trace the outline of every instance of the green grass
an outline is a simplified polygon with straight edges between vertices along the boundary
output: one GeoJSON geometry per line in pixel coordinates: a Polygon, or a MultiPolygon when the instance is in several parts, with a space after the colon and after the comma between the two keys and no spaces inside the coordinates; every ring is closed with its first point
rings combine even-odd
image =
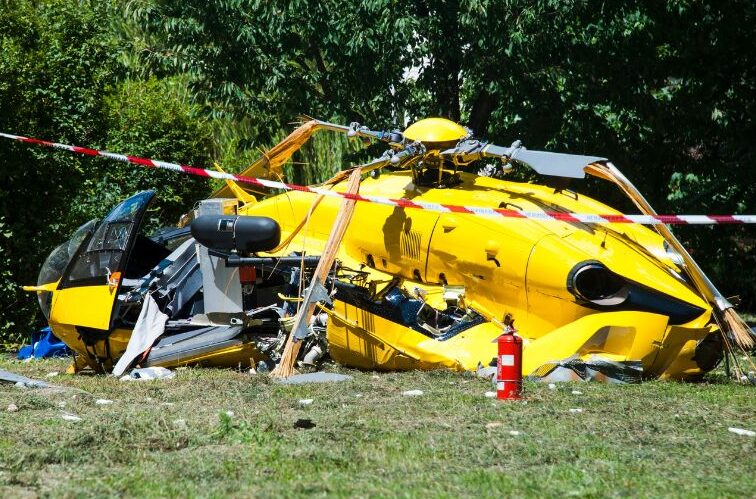
{"type": "MultiPolygon", "coordinates": [[[[265,376],[251,376],[228,370],[184,369],[172,380],[127,383],[103,376],[56,376],[52,382],[85,390],[90,394],[69,392],[54,394],[0,384],[0,497],[68,496],[293,496],[308,495],[408,497],[503,496],[547,497],[552,496],[728,497],[756,495],[756,438],[730,434],[728,426],[756,430],[754,388],[731,383],[716,375],[706,383],[647,382],[641,385],[614,386],[595,383],[559,384],[554,391],[543,384],[528,383],[524,402],[501,402],[483,397],[491,384],[471,376],[442,371],[379,374],[332,367],[328,369],[353,375],[354,381],[325,385],[289,386],[274,384],[265,376]],[[59,417],[64,410],[82,417],[81,422],[66,422],[59,417]],[[295,427],[299,419],[310,419],[315,425],[311,430],[295,427]],[[405,397],[403,390],[423,389],[423,397],[405,397]],[[97,398],[113,399],[113,405],[95,405],[97,398]],[[11,414],[4,409],[13,402],[20,410],[11,414]],[[307,407],[297,402],[307,397],[315,400],[307,407]],[[570,408],[583,408],[583,413],[570,413],[570,408]]],[[[64,361],[18,362],[0,359],[0,368],[44,379],[48,372],[66,370],[64,361]]]]}

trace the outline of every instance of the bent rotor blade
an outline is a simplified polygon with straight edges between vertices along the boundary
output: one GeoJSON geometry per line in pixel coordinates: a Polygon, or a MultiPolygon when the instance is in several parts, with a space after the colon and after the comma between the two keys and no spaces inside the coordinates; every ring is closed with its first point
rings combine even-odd
{"type": "Polygon", "coordinates": [[[606,161],[606,158],[591,156],[573,155],[569,154],[540,151],[533,151],[522,148],[514,150],[510,158],[511,160],[525,165],[531,168],[538,173],[544,175],[565,177],[572,178],[585,178],[584,167],[595,162],[606,161]]]}

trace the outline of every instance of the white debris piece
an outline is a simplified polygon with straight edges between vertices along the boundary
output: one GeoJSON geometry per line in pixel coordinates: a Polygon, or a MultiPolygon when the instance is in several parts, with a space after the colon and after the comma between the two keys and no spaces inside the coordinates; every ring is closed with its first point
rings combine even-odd
{"type": "Polygon", "coordinates": [[[556,388],[556,384],[554,383],[550,383],[549,382],[548,387],[551,390],[555,390],[556,388]]]}
{"type": "Polygon", "coordinates": [[[372,374],[371,379],[375,380],[379,380],[380,378],[381,377],[377,375],[373,375],[372,374]]]}
{"type": "Polygon", "coordinates": [[[425,393],[421,390],[410,390],[402,392],[402,395],[407,396],[421,396],[425,393]]]}
{"type": "Polygon", "coordinates": [[[756,431],[755,431],[744,429],[733,427],[729,427],[728,430],[729,431],[738,435],[744,436],[755,437],[756,435],[756,431]]]}
{"type": "Polygon", "coordinates": [[[120,381],[143,380],[168,379],[174,378],[176,374],[175,372],[163,367],[149,367],[145,368],[134,369],[127,375],[121,376],[120,381]]]}
{"type": "Polygon", "coordinates": [[[501,422],[490,422],[486,424],[486,428],[489,429],[491,429],[499,427],[503,425],[503,423],[501,422]]]}
{"type": "Polygon", "coordinates": [[[97,399],[95,402],[95,404],[100,405],[108,405],[113,404],[113,402],[112,400],[104,399],[97,399]]]}
{"type": "Polygon", "coordinates": [[[582,391],[576,390],[572,390],[571,394],[572,393],[574,395],[582,395],[583,393],[582,391]]]}
{"type": "Polygon", "coordinates": [[[569,411],[571,413],[582,413],[583,411],[583,409],[581,408],[570,408],[569,411]]]}
{"type": "Polygon", "coordinates": [[[495,398],[496,396],[496,392],[490,391],[488,391],[484,393],[484,396],[488,398],[495,398]]]}
{"type": "Polygon", "coordinates": [[[354,395],[356,398],[360,398],[363,397],[363,394],[361,393],[357,393],[354,395]]]}
{"type": "Polygon", "coordinates": [[[519,436],[521,434],[520,431],[514,430],[510,430],[509,433],[512,436],[519,436]]]}
{"type": "Polygon", "coordinates": [[[73,414],[67,413],[61,413],[61,418],[66,421],[75,422],[83,421],[82,420],[82,418],[73,414]]]}
{"type": "Polygon", "coordinates": [[[55,377],[59,375],[59,372],[55,371],[57,372],[51,372],[46,375],[47,378],[50,378],[55,377]]]}
{"type": "Polygon", "coordinates": [[[305,406],[309,405],[313,403],[313,399],[301,399],[298,401],[299,405],[305,406]]]}
{"type": "Polygon", "coordinates": [[[7,406],[7,412],[17,412],[19,409],[17,405],[12,403],[7,406]]]}
{"type": "Polygon", "coordinates": [[[235,416],[235,412],[231,410],[227,410],[226,412],[225,410],[225,415],[231,418],[235,416]]]}

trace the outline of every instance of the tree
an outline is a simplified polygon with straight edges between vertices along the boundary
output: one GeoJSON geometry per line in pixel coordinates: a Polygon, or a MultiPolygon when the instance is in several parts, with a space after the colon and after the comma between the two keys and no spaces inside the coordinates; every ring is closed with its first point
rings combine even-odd
{"type": "MultiPolygon", "coordinates": [[[[105,118],[101,103],[107,87],[115,78],[114,52],[98,18],[98,8],[86,3],[57,1],[41,4],[20,1],[6,4],[0,15],[0,129],[27,136],[53,138],[57,141],[90,144],[102,143],[101,124],[105,118]]],[[[0,217],[4,218],[2,276],[4,284],[0,288],[0,307],[3,312],[0,324],[0,339],[18,338],[25,334],[36,313],[37,305],[33,297],[20,291],[18,284],[35,284],[37,272],[47,253],[68,234],[76,222],[70,216],[71,202],[85,174],[85,168],[78,158],[5,141],[0,146],[0,217]]]]}

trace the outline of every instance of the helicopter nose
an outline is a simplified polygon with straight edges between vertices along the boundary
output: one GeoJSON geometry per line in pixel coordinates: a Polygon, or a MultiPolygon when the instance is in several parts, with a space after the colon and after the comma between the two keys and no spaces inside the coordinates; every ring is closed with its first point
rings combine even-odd
{"type": "Polygon", "coordinates": [[[632,310],[650,312],[668,316],[671,325],[688,323],[710,310],[710,306],[680,277],[653,256],[643,253],[622,240],[609,236],[600,244],[587,244],[587,239],[583,236],[560,238],[552,235],[544,238],[536,245],[527,267],[527,290],[529,303],[537,303],[545,297],[556,298],[584,308],[600,311],[632,310]]]}

